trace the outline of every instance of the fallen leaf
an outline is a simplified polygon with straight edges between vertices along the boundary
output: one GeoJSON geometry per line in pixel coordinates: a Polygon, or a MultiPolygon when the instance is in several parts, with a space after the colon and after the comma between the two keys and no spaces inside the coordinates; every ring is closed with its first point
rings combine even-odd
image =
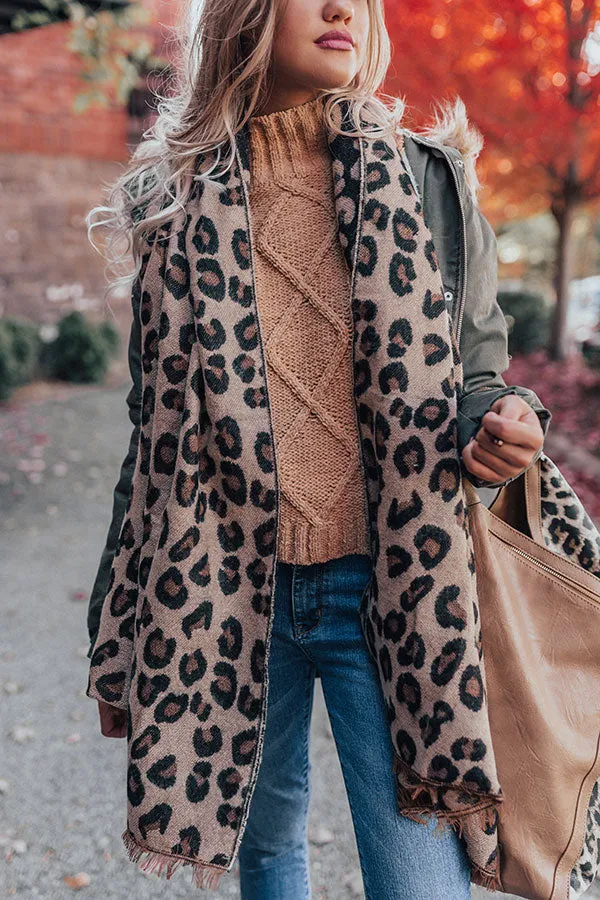
{"type": "Polygon", "coordinates": [[[84,872],[82,872],[72,876],[66,876],[64,880],[68,887],[74,890],[78,890],[90,885],[90,878],[88,874],[84,872]]]}

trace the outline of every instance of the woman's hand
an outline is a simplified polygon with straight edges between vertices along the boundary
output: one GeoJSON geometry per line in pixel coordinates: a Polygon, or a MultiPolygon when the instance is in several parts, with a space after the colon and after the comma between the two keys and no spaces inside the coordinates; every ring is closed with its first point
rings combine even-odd
{"type": "Polygon", "coordinates": [[[514,477],[528,467],[544,440],[544,433],[537,414],[527,402],[517,395],[512,394],[503,396],[494,402],[487,413],[482,418],[482,426],[462,451],[462,459],[468,471],[481,479],[492,482],[504,481],[514,477]],[[500,446],[491,439],[495,437],[501,441],[500,446]]]}
{"type": "Polygon", "coordinates": [[[98,705],[100,718],[101,732],[105,737],[121,738],[126,736],[127,726],[127,714],[126,710],[112,706],[105,702],[99,700],[98,705]]]}

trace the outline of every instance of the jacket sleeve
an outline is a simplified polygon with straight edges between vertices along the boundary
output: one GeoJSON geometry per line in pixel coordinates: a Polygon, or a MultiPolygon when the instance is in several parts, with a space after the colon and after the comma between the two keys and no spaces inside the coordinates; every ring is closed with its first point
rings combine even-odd
{"type": "Polygon", "coordinates": [[[140,310],[142,270],[132,283],[131,300],[133,315],[128,348],[128,359],[132,385],[126,399],[129,418],[133,426],[126,455],[122,463],[118,480],[114,490],[112,515],[104,548],[101,555],[98,569],[89,600],[87,623],[90,640],[88,658],[92,656],[98,632],[103,603],[107,594],[110,571],[128,500],[136,461],[140,431],[142,393],[141,356],[141,333],[140,310]]]}
{"type": "MultiPolygon", "coordinates": [[[[458,440],[460,453],[480,428],[482,418],[498,398],[508,394],[516,394],[522,398],[536,411],[545,436],[551,419],[550,412],[530,388],[518,386],[507,386],[502,376],[509,366],[506,320],[497,300],[497,241],[492,227],[477,206],[470,191],[465,188],[463,201],[467,242],[467,282],[459,349],[463,367],[463,385],[458,404],[458,440]]],[[[467,471],[463,464],[463,473],[476,487],[500,487],[513,481],[518,475],[501,482],[488,482],[467,471]]],[[[542,445],[529,465],[535,463],[543,451],[542,445]]]]}

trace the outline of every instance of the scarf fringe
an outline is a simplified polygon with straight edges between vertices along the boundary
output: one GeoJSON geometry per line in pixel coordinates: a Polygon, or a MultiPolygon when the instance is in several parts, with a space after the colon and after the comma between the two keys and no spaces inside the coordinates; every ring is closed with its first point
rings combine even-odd
{"type": "MultiPolygon", "coordinates": [[[[426,824],[435,816],[438,821],[433,834],[442,834],[448,824],[461,836],[472,829],[480,833],[487,828],[487,811],[490,806],[502,801],[488,796],[487,804],[457,813],[435,808],[439,805],[440,793],[446,787],[422,780],[410,788],[401,783],[398,776],[410,773],[409,777],[413,780],[419,776],[394,753],[394,771],[397,787],[397,807],[400,814],[420,824],[426,824]],[[413,802],[419,803],[420,798],[422,805],[412,806],[413,802]]],[[[500,873],[500,852],[498,847],[495,873],[484,870],[471,859],[471,882],[482,887],[491,892],[503,891],[500,873]]]]}
{"type": "Polygon", "coordinates": [[[227,871],[201,862],[183,857],[177,857],[147,848],[139,844],[128,828],[121,835],[130,859],[141,871],[156,874],[159,878],[165,876],[168,881],[177,869],[183,866],[192,866],[192,884],[201,889],[216,890],[222,875],[227,871]]]}

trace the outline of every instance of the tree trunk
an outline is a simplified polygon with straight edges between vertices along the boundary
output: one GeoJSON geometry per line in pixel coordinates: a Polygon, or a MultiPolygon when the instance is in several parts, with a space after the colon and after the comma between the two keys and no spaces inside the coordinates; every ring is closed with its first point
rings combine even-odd
{"type": "Polygon", "coordinates": [[[560,361],[566,359],[568,352],[568,344],[566,330],[566,324],[569,300],[569,287],[571,272],[571,246],[570,233],[576,207],[576,204],[566,191],[560,208],[552,206],[552,210],[558,225],[558,234],[556,248],[556,303],[552,323],[549,353],[550,359],[560,361]]]}

